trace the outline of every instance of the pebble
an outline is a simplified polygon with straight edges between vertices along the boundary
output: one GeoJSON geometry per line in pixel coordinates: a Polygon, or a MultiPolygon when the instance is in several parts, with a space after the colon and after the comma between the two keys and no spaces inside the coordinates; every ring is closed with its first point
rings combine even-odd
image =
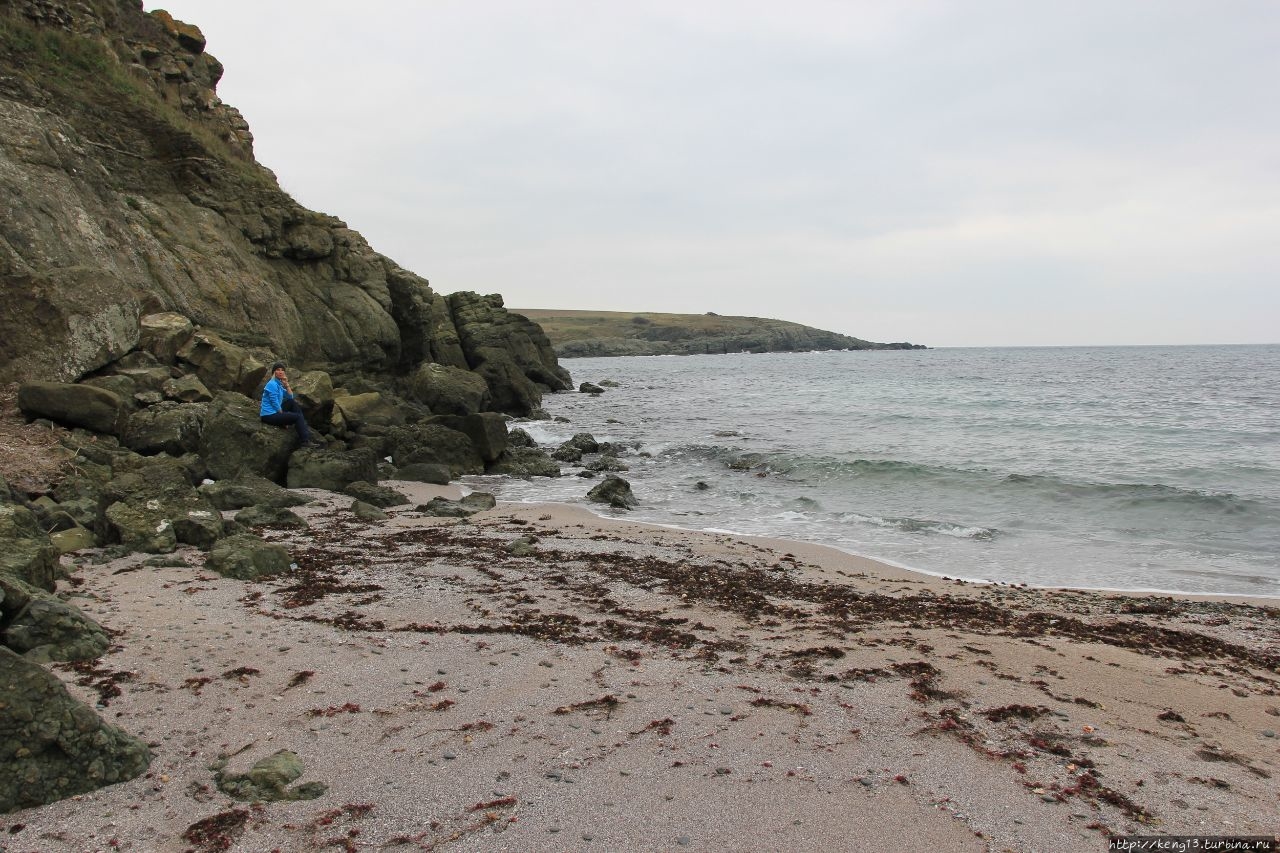
{"type": "Polygon", "coordinates": [[[1277,733],[1273,730],[1268,729],[1262,731],[1262,736],[1266,738],[1275,738],[1277,733]]]}
{"type": "Polygon", "coordinates": [[[451,751],[445,751],[442,756],[446,760],[453,760],[457,758],[456,754],[451,751]]]}
{"type": "Polygon", "coordinates": [[[719,709],[720,714],[725,715],[731,715],[733,712],[733,708],[725,706],[721,706],[719,709]]]}
{"type": "Polygon", "coordinates": [[[680,836],[676,839],[676,843],[681,846],[689,846],[691,843],[691,838],[688,836],[680,836]]]}

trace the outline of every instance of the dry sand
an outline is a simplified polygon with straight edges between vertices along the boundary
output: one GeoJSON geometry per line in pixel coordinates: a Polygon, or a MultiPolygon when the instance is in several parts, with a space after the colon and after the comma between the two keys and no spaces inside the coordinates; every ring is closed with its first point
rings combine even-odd
{"type": "MultiPolygon", "coordinates": [[[[202,554],[182,550],[174,567],[143,566],[143,556],[75,565],[71,601],[116,633],[116,646],[92,667],[56,667],[72,689],[115,724],[151,743],[155,759],[144,778],[3,818],[0,851],[539,850],[925,850],[1104,851],[1107,834],[1273,835],[1279,826],[1280,614],[1275,602],[1235,602],[979,585],[926,577],[821,547],[634,525],[563,506],[505,504],[468,520],[436,519],[402,506],[386,522],[361,523],[347,509],[351,499],[312,491],[311,531],[265,530],[266,537],[288,543],[299,567],[291,575],[256,584],[224,579],[202,569],[202,554]],[[306,768],[298,782],[322,782],[328,793],[310,801],[242,803],[217,790],[212,765],[221,755],[236,772],[283,748],[297,753],[306,768]],[[508,550],[521,537],[534,539],[530,557],[508,550]]],[[[393,482],[418,502],[450,490],[393,482]]]]}

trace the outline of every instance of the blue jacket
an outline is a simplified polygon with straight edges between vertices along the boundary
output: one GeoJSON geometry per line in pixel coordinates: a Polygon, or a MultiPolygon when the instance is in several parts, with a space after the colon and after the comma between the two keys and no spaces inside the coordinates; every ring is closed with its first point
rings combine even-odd
{"type": "Polygon", "coordinates": [[[284,401],[293,399],[293,395],[286,391],[280,380],[273,376],[267,383],[262,392],[260,411],[260,416],[272,415],[281,412],[284,401]]]}

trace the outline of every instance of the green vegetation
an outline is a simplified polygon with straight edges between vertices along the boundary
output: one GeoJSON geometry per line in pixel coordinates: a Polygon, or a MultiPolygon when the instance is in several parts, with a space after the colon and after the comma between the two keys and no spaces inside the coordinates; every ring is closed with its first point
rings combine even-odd
{"type": "Polygon", "coordinates": [[[513,312],[527,316],[541,326],[561,357],[826,350],[839,349],[913,348],[911,344],[881,344],[780,320],[752,317],[658,313],[603,312],[597,311],[514,308],[513,312]]]}
{"type": "Polygon", "coordinates": [[[198,156],[216,159],[219,165],[255,186],[278,189],[267,173],[257,165],[229,155],[227,143],[206,126],[186,115],[179,107],[163,99],[149,81],[133,75],[104,42],[53,27],[34,24],[18,14],[0,12],[0,71],[48,94],[42,103],[78,128],[90,141],[99,142],[100,131],[111,128],[113,116],[123,122],[149,127],[170,140],[165,150],[177,156],[198,156]]]}

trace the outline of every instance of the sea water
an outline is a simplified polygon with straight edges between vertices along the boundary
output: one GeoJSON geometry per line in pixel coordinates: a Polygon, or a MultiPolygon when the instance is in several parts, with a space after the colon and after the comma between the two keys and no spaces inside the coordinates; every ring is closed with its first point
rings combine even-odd
{"type": "MultiPolygon", "coordinates": [[[[617,382],[599,397],[576,392],[547,395],[543,407],[558,420],[517,423],[548,449],[579,432],[640,448],[622,457],[639,506],[626,517],[686,528],[771,536],[820,543],[937,575],[1035,585],[1280,596],[1280,345],[1201,347],[998,348],[578,359],[564,361],[576,381],[617,382]]],[[[561,479],[470,478],[469,483],[508,500],[571,502],[608,514],[623,514],[584,500],[594,481],[573,476],[580,468],[566,465],[561,479]]]]}

